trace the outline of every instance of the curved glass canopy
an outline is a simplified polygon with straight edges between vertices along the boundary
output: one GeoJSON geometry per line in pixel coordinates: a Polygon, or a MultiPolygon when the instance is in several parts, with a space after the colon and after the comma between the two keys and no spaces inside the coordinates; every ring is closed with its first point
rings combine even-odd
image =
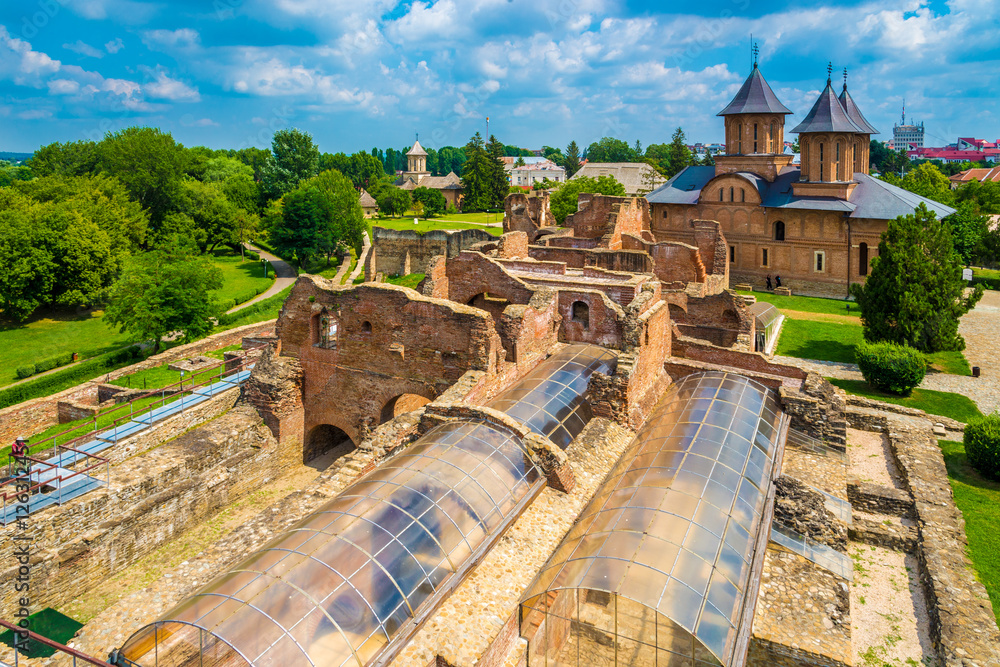
{"type": "Polygon", "coordinates": [[[688,376],[668,390],[641,431],[524,596],[521,608],[521,634],[529,639],[528,667],[563,665],[732,665],[739,632],[752,624],[752,613],[743,618],[745,596],[753,591],[751,569],[762,524],[774,460],[783,426],[781,410],[773,390],[737,374],[711,372],[688,376]]]}
{"type": "MultiPolygon", "coordinates": [[[[392,654],[418,627],[427,613],[458,583],[475,561],[513,521],[543,487],[545,479],[529,459],[519,436],[496,424],[467,420],[444,423],[352,485],[330,502],[152,624],[135,633],[121,649],[119,663],[151,667],[237,666],[244,665],[359,667],[392,654]]],[[[552,356],[493,404],[500,410],[531,404],[533,411],[513,415],[539,433],[563,432],[572,440],[591,418],[582,396],[591,373],[613,368],[615,355],[595,346],[573,345],[552,356]]]]}
{"type": "Polygon", "coordinates": [[[769,348],[781,324],[784,315],[771,303],[759,301],[748,307],[755,319],[755,330],[756,334],[755,351],[764,352],[769,348]]]}

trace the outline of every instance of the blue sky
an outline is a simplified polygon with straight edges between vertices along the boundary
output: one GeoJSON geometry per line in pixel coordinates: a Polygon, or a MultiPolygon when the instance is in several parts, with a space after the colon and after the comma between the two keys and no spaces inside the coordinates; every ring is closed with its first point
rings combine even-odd
{"type": "Polygon", "coordinates": [[[29,151],[48,142],[94,138],[129,125],[158,125],[184,144],[218,148],[267,147],[275,129],[294,126],[311,132],[324,152],[349,151],[410,144],[416,132],[427,146],[461,145],[491,117],[491,131],[505,142],[527,147],[564,146],[573,138],[584,147],[605,134],[645,144],[667,142],[675,126],[683,126],[690,141],[721,141],[723,124],[715,117],[749,72],[749,34],[761,45],[761,69],[782,101],[792,110],[789,129],[805,114],[825,81],[827,61],[850,70],[849,88],[867,117],[888,139],[906,98],[907,118],[925,122],[930,146],[954,142],[958,136],[999,138],[1000,3],[995,0],[885,0],[837,3],[747,0],[703,0],[693,3],[622,0],[115,0],[5,0],[0,6],[0,150],[29,151]]]}

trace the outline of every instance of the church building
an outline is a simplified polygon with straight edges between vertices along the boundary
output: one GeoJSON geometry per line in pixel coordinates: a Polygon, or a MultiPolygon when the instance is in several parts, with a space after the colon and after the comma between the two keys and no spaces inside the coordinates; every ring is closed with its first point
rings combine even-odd
{"type": "Polygon", "coordinates": [[[793,155],[783,154],[785,117],[793,113],[779,101],[755,63],[751,73],[731,103],[719,113],[725,124],[726,154],[715,156],[715,166],[689,166],[646,197],[652,208],[652,232],[658,241],[695,242],[695,220],[718,220],[728,241],[730,273],[733,283],[745,282],[761,289],[768,275],[781,277],[781,284],[799,293],[845,298],[851,283],[864,282],[888,221],[913,212],[921,202],[942,218],[955,210],[869,176],[869,151],[871,136],[879,132],[868,123],[847,89],[846,74],[842,94],[836,95],[830,79],[804,120],[791,131],[799,135],[801,165],[791,165],[793,155]]]}
{"type": "Polygon", "coordinates": [[[463,190],[460,177],[453,172],[449,172],[446,176],[434,176],[427,169],[427,153],[417,140],[411,149],[407,153],[408,169],[401,174],[395,185],[405,190],[412,191],[419,187],[424,187],[441,192],[449,207],[461,208],[463,190]]]}

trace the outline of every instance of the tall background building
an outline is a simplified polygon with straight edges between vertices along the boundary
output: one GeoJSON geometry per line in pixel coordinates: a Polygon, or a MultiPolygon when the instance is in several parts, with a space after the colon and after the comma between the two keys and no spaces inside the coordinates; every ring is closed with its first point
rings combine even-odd
{"type": "Polygon", "coordinates": [[[910,125],[906,125],[905,114],[905,101],[902,112],[901,123],[894,125],[893,132],[893,147],[898,150],[899,149],[909,150],[909,144],[915,148],[924,148],[924,136],[925,132],[923,123],[910,125]]]}

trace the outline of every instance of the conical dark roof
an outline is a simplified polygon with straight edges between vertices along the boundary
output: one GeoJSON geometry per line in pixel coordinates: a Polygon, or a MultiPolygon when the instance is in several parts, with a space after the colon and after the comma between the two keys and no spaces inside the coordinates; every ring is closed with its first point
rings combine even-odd
{"type": "Polygon", "coordinates": [[[735,97],[726,108],[717,114],[719,116],[766,113],[790,115],[792,112],[780,102],[762,75],[755,62],[753,70],[735,97]]]}
{"type": "Polygon", "coordinates": [[[839,100],[853,123],[869,134],[879,134],[879,131],[872,126],[865,118],[849,93],[846,84],[839,98],[839,100]]]}
{"type": "Polygon", "coordinates": [[[814,105],[803,121],[791,131],[795,133],[836,132],[867,133],[865,129],[860,128],[853,122],[833,90],[830,79],[814,105]]]}

